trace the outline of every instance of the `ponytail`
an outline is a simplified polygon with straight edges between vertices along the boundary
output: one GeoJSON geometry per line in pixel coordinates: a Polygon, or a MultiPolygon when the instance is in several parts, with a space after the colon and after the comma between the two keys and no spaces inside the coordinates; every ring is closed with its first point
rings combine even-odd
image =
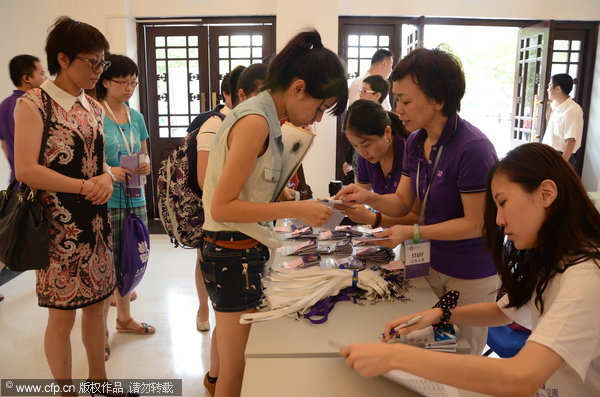
{"type": "Polygon", "coordinates": [[[342,115],[346,107],[348,98],[347,75],[341,60],[335,53],[323,46],[320,34],[315,30],[308,30],[300,33],[290,40],[286,46],[272,59],[269,65],[268,75],[265,81],[264,88],[273,92],[282,91],[289,87],[295,79],[302,79],[306,84],[306,91],[311,97],[319,99],[336,98],[336,103],[329,113],[337,116],[342,115]]]}

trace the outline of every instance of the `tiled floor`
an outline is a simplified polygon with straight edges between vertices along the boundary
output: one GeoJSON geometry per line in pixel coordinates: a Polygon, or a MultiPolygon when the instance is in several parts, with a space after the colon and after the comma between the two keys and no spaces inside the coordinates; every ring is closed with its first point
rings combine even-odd
{"type": "MultiPolygon", "coordinates": [[[[156,334],[149,336],[115,333],[116,308],[111,308],[108,320],[112,353],[107,365],[109,378],[144,379],[183,379],[183,396],[204,396],[202,379],[209,363],[210,333],[199,333],[196,329],[195,321],[198,304],[194,281],[195,250],[174,249],[165,235],[152,235],[150,262],[144,279],[137,289],[138,299],[132,303],[132,313],[136,320],[146,322],[156,327],[156,334]]],[[[5,295],[4,301],[0,302],[0,378],[30,378],[47,379],[52,377],[43,350],[43,336],[47,319],[47,309],[38,307],[35,292],[35,272],[26,272],[0,287],[0,293],[5,295]]],[[[78,380],[87,378],[87,363],[81,338],[80,313],[71,336],[73,356],[73,377],[78,380]]],[[[214,315],[211,310],[211,324],[214,324],[214,315]]]]}

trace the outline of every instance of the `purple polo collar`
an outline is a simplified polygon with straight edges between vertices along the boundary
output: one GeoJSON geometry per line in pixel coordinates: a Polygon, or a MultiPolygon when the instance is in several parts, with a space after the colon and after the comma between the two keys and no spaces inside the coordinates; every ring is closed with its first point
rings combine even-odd
{"type": "MultiPolygon", "coordinates": [[[[459,116],[455,114],[449,117],[445,125],[439,140],[432,147],[439,147],[446,144],[451,141],[454,136],[455,136],[461,121],[459,116]]],[[[427,133],[425,129],[422,128],[417,131],[417,135],[414,140],[414,146],[410,149],[419,151],[423,148],[424,142],[427,137],[427,133]]]]}

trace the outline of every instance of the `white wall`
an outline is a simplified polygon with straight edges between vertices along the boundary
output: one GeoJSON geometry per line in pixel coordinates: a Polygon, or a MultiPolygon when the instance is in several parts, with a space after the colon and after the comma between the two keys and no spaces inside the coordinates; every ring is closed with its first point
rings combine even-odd
{"type": "MultiPolygon", "coordinates": [[[[322,37],[324,46],[337,53],[338,31],[338,13],[340,1],[336,0],[323,1],[319,0],[303,0],[303,7],[296,8],[293,13],[288,12],[289,6],[289,0],[277,0],[277,50],[281,49],[298,31],[311,27],[317,28],[322,37]],[[318,9],[318,13],[313,12],[318,9]]],[[[307,182],[311,187],[316,197],[328,198],[328,182],[335,179],[336,131],[336,118],[326,114],[320,123],[316,123],[315,128],[317,135],[312,148],[303,162],[303,166],[307,182]]]]}
{"type": "MultiPolygon", "coordinates": [[[[12,86],[5,66],[13,56],[23,53],[35,55],[43,59],[45,65],[44,42],[47,29],[58,15],[67,15],[94,25],[106,35],[113,52],[126,54],[137,60],[135,17],[154,17],[272,15],[277,16],[277,46],[280,47],[301,28],[311,25],[319,30],[327,47],[336,51],[338,46],[338,15],[385,16],[435,16],[532,19],[585,20],[600,20],[600,9],[599,0],[502,0],[457,0],[450,2],[440,2],[436,0],[407,1],[383,0],[372,2],[361,0],[306,0],[300,3],[283,0],[223,0],[218,2],[210,0],[106,0],[100,1],[70,0],[0,0],[0,35],[3,39],[0,43],[0,98],[10,94],[12,86]]],[[[306,162],[307,181],[319,196],[327,194],[327,182],[334,178],[335,146],[335,120],[326,117],[318,126],[318,138],[306,162]]],[[[600,177],[600,46],[594,82],[583,179],[588,190],[598,190],[600,177]]],[[[0,187],[8,177],[0,158],[0,187]]]]}
{"type": "Polygon", "coordinates": [[[362,16],[366,15],[381,16],[424,16],[484,18],[537,19],[577,20],[600,20],[600,5],[598,0],[573,0],[569,1],[559,0],[465,0],[442,1],[434,0],[406,1],[383,0],[372,2],[361,0],[345,0],[341,2],[340,15],[355,15],[362,16]]]}

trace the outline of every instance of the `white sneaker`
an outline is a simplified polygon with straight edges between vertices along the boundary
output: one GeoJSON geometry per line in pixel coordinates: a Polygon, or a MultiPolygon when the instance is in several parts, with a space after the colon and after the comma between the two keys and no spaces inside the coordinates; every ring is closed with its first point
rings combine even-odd
{"type": "Polygon", "coordinates": [[[197,314],[196,321],[197,330],[201,332],[205,332],[210,330],[210,322],[208,321],[201,321],[200,318],[200,313],[198,310],[197,314]]]}

